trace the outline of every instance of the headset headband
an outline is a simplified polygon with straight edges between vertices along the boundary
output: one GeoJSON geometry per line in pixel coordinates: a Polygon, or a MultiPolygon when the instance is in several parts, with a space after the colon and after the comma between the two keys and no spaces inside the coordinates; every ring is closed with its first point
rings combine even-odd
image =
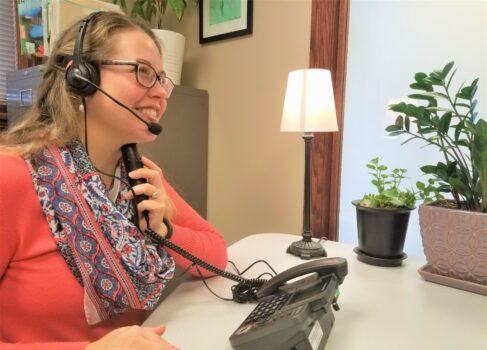
{"type": "Polygon", "coordinates": [[[100,79],[98,68],[98,66],[90,62],[85,62],[83,55],[83,43],[88,24],[94,19],[102,13],[100,12],[94,12],[85,17],[81,22],[76,39],[73,54],[73,60],[71,65],[66,70],[65,78],[72,91],[81,96],[88,96],[94,94],[97,90],[96,86],[99,85],[100,79]]]}
{"type": "Polygon", "coordinates": [[[97,17],[102,13],[100,12],[94,12],[85,17],[81,22],[78,32],[73,53],[73,63],[74,65],[78,65],[83,62],[83,46],[84,38],[88,24],[89,22],[97,17]]]}

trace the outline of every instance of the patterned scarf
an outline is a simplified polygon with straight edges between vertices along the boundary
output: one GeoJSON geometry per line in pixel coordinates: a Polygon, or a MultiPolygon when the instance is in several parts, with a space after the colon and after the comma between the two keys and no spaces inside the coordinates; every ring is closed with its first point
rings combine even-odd
{"type": "MultiPolygon", "coordinates": [[[[84,288],[84,309],[88,324],[94,324],[115,316],[129,309],[154,309],[167,282],[174,276],[174,260],[168,253],[145,236],[131,221],[134,216],[134,208],[124,196],[129,190],[125,184],[121,183],[121,190],[114,204],[107,198],[107,191],[79,140],[63,148],[51,146],[39,154],[26,159],[37,193],[41,206],[60,252],[76,278],[84,288]]],[[[127,177],[122,164],[122,177],[127,177]]]]}

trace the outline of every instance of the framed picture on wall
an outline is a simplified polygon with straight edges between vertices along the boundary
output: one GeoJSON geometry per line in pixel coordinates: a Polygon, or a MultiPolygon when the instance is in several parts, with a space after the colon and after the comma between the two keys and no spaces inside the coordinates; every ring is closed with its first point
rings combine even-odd
{"type": "Polygon", "coordinates": [[[201,0],[199,8],[199,42],[202,44],[235,37],[252,34],[252,30],[253,0],[201,0]]]}

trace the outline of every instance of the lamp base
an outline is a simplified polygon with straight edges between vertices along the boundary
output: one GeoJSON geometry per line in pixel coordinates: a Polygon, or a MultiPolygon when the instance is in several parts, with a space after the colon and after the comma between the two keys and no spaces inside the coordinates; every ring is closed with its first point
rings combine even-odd
{"type": "Polygon", "coordinates": [[[298,256],[302,259],[307,260],[318,257],[326,257],[327,254],[323,246],[319,242],[314,242],[310,239],[303,238],[302,240],[294,242],[287,248],[287,253],[289,253],[298,256]]]}

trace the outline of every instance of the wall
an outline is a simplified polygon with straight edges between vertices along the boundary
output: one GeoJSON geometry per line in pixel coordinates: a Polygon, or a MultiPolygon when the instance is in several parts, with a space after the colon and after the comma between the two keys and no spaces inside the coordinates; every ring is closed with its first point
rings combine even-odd
{"type": "Polygon", "coordinates": [[[301,233],[304,177],[304,144],[299,134],[279,132],[280,122],[288,71],[308,67],[310,34],[311,0],[256,0],[254,4],[253,35],[202,45],[198,44],[198,10],[190,0],[182,22],[178,23],[167,14],[167,27],[186,35],[186,49],[181,84],[208,90],[209,94],[209,143],[208,220],[222,231],[229,244],[249,234],[260,232],[276,232],[301,233]]]}
{"type": "MultiPolygon", "coordinates": [[[[388,166],[407,168],[410,179],[406,185],[412,185],[421,178],[420,166],[435,163],[439,160],[437,149],[421,148],[422,144],[414,141],[402,146],[399,138],[387,138],[384,129],[387,103],[390,98],[404,97],[410,94],[409,84],[413,81],[414,73],[421,71],[429,72],[441,68],[450,61],[456,61],[457,71],[455,81],[456,86],[465,81],[469,83],[475,78],[480,77],[478,96],[480,106],[479,115],[486,117],[487,90],[485,84],[487,76],[487,1],[379,1],[351,0],[348,59],[341,185],[340,224],[340,241],[357,244],[355,209],[350,202],[373,190],[365,164],[374,156],[379,156],[388,166]]],[[[411,216],[406,242],[405,252],[410,255],[423,255],[420,237],[417,210],[411,216]]]]}

